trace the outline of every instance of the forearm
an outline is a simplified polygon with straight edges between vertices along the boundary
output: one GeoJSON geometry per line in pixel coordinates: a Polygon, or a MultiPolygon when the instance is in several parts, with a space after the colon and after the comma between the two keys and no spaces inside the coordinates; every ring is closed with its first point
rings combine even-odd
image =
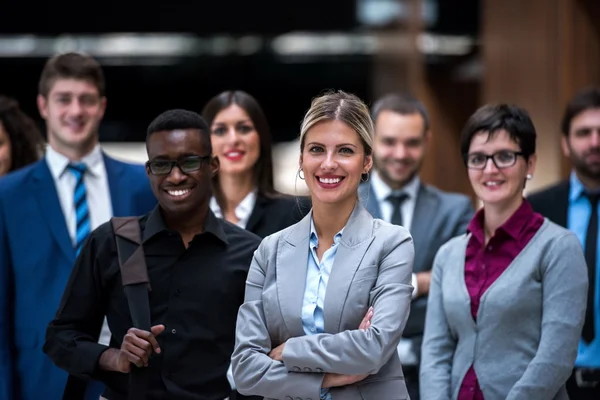
{"type": "Polygon", "coordinates": [[[107,346],[99,344],[90,337],[82,338],[82,334],[63,331],[59,333],[53,330],[51,325],[48,329],[46,340],[43,350],[57,366],[73,375],[86,379],[96,377],[97,368],[102,354],[109,349],[107,346]]]}
{"type": "Polygon", "coordinates": [[[320,399],[320,389],[324,386],[324,373],[316,373],[289,372],[282,362],[271,360],[266,354],[247,349],[232,357],[232,369],[236,390],[244,395],[254,395],[272,398],[305,398],[320,399]]]}
{"type": "Polygon", "coordinates": [[[118,364],[119,350],[112,348],[108,348],[101,354],[97,364],[98,368],[104,371],[115,372],[120,372],[118,368],[118,364]]]}

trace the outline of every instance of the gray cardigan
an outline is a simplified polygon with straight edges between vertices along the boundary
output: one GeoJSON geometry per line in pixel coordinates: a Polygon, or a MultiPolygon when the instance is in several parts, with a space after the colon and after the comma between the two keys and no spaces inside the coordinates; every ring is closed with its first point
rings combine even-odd
{"type": "Polygon", "coordinates": [[[559,400],[568,399],[564,384],[572,372],[585,315],[588,282],[586,263],[580,243],[574,234],[546,219],[536,234],[510,265],[482,296],[476,323],[471,316],[470,301],[465,282],[464,269],[466,248],[470,235],[465,234],[451,240],[441,247],[435,258],[428,303],[420,375],[421,400],[439,400],[456,399],[465,374],[473,363],[485,400],[559,400]]]}

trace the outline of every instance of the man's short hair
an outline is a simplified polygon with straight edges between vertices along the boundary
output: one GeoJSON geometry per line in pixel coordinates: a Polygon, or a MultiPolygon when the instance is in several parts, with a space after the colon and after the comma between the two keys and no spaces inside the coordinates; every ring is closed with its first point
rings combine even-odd
{"type": "Polygon", "coordinates": [[[93,84],[97,89],[100,96],[105,96],[105,81],[103,71],[100,65],[94,58],[80,53],[71,52],[54,56],[47,61],[42,72],[39,82],[38,89],[38,93],[45,97],[47,97],[55,81],[59,79],[71,79],[87,81],[93,84]]]}
{"type": "Polygon", "coordinates": [[[382,111],[391,111],[403,115],[412,115],[417,113],[421,115],[424,125],[424,132],[427,132],[430,128],[430,119],[427,111],[423,103],[409,94],[405,93],[393,93],[384,96],[374,103],[371,109],[371,116],[373,121],[375,122],[382,111]]]}
{"type": "Polygon", "coordinates": [[[561,130],[564,136],[568,136],[571,127],[571,123],[574,118],[581,113],[590,109],[600,109],[600,87],[589,87],[578,92],[571,100],[566,107],[561,124],[561,130]]]}
{"type": "Polygon", "coordinates": [[[212,147],[210,137],[210,131],[207,123],[201,115],[192,111],[181,109],[172,109],[164,112],[155,118],[150,124],[147,129],[146,142],[152,134],[163,131],[184,130],[198,130],[202,138],[207,149],[212,153],[212,147]]]}

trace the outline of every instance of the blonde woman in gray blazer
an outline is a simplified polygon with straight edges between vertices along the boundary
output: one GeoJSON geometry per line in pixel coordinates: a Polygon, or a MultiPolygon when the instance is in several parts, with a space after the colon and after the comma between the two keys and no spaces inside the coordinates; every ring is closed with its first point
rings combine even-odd
{"type": "Polygon", "coordinates": [[[564,385],[573,369],[585,314],[587,294],[587,270],[582,248],[574,234],[535,213],[522,194],[525,182],[532,177],[535,164],[535,129],[526,111],[514,105],[483,106],[471,117],[463,131],[461,145],[473,189],[484,204],[467,227],[467,234],[454,238],[441,247],[435,258],[427,309],[420,375],[421,400],[569,400],[564,385]]]}
{"type": "Polygon", "coordinates": [[[232,358],[233,377],[238,391],[246,395],[259,395],[269,399],[386,400],[409,399],[396,349],[408,317],[412,290],[411,277],[414,254],[412,239],[406,229],[373,218],[358,201],[357,191],[360,181],[365,179],[372,165],[371,155],[373,128],[368,109],[356,96],[341,92],[331,92],[315,99],[305,117],[301,129],[300,179],[305,179],[311,194],[313,209],[301,222],[265,238],[256,252],[247,279],[245,301],[238,313],[235,349],[232,358]]]}

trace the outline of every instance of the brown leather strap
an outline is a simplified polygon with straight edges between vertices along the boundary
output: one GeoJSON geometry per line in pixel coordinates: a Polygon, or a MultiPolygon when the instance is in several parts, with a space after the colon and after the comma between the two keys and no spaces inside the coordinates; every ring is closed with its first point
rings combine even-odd
{"type": "Polygon", "coordinates": [[[139,220],[137,217],[113,217],[111,221],[115,235],[130,242],[138,247],[128,256],[123,253],[124,249],[120,245],[117,237],[117,249],[121,271],[122,283],[124,286],[142,283],[147,283],[150,289],[150,284],[146,264],[145,256],[142,244],[141,229],[140,231],[139,220]]]}

